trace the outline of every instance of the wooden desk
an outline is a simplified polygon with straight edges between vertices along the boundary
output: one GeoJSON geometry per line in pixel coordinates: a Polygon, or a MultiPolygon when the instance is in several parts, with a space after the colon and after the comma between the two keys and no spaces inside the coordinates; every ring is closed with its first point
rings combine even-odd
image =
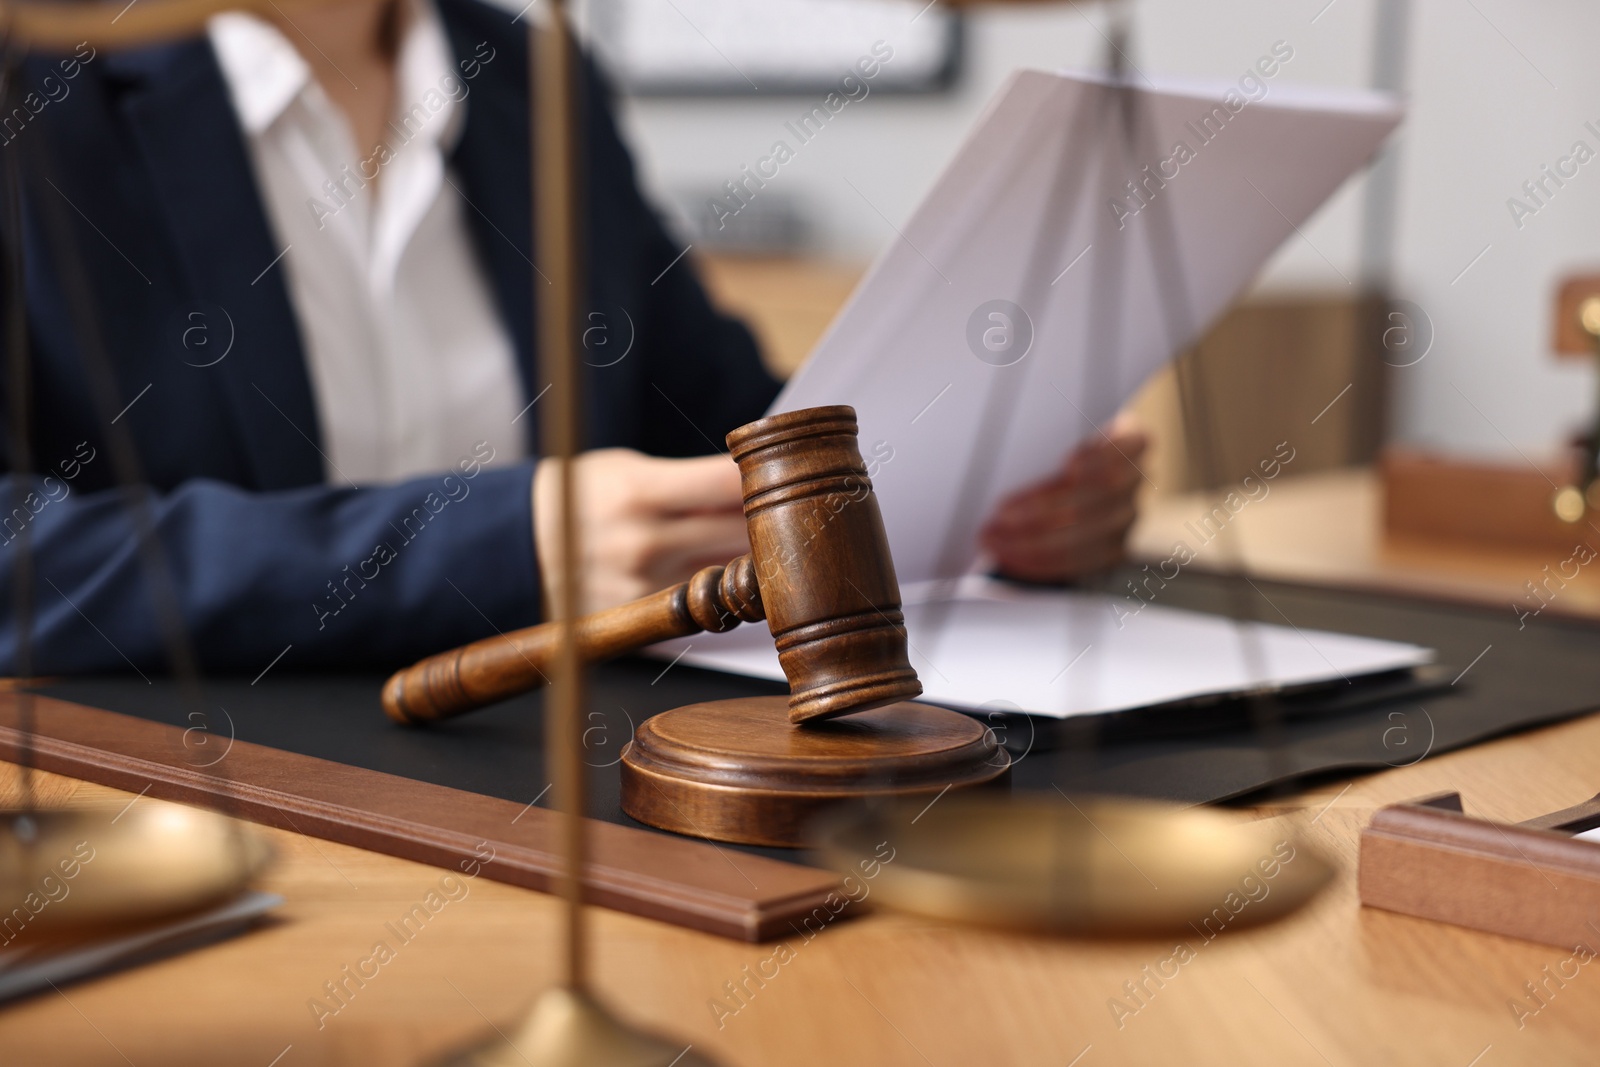
{"type": "MultiPolygon", "coordinates": [[[[1576,803],[1600,790],[1600,716],[1592,717],[1299,795],[1261,815],[1275,825],[1300,828],[1342,868],[1338,884],[1307,912],[1275,928],[1190,938],[1196,957],[1160,986],[1143,974],[1173,955],[1172,943],[1099,944],[1003,936],[882,913],[831,926],[813,940],[789,938],[795,956],[720,1026],[710,1006],[726,989],[775,952],[611,912],[594,912],[594,973],[600,994],[634,1021],[661,1028],[732,1064],[1096,1065],[1129,1063],[1478,1065],[1591,1063],[1600,1044],[1600,963],[1585,965],[1540,1006],[1525,990],[1569,959],[1570,953],[1358,907],[1354,881],[1357,833],[1381,804],[1444,790],[1461,790],[1474,813],[1515,821],[1576,803]],[[1144,982],[1152,992],[1142,1006],[1129,998],[1123,984],[1144,982]],[[1113,997],[1137,1012],[1114,1018],[1113,997]]],[[[308,1003],[370,952],[386,927],[439,884],[439,869],[285,832],[267,831],[283,857],[264,886],[289,898],[274,923],[243,938],[0,1008],[0,1062],[8,1065],[65,1064],[286,1067],[322,1064],[417,1064],[495,1023],[504,1026],[554,980],[559,908],[551,898],[478,878],[320,1027],[308,1003]]],[[[1362,471],[1285,478],[1233,526],[1252,568],[1274,577],[1444,591],[1509,602],[1549,559],[1380,541],[1375,481],[1362,471]]],[[[1159,559],[1217,493],[1154,500],[1134,537],[1136,548],[1159,559]]],[[[39,776],[47,801],[123,806],[132,795],[55,776],[39,776]]],[[[1600,613],[1600,580],[1586,572],[1558,601],[1563,608],[1600,613]]],[[[814,330],[834,287],[796,298],[795,336],[814,330]]],[[[15,772],[0,764],[0,788],[14,796],[15,772]]]]}
{"type": "MultiPolygon", "coordinates": [[[[1248,503],[1212,543],[1200,551],[1196,565],[1221,569],[1241,559],[1253,575],[1278,580],[1392,590],[1463,599],[1512,609],[1513,602],[1527,609],[1539,606],[1524,584],[1544,580],[1544,567],[1558,568],[1570,553],[1491,548],[1467,543],[1386,537],[1381,527],[1382,488],[1377,474],[1364,467],[1281,477],[1261,501],[1248,503]]],[[[1217,490],[1147,496],[1129,548],[1140,559],[1168,559],[1178,539],[1196,549],[1201,542],[1187,525],[1199,522],[1228,493],[1217,490]]],[[[1589,565],[1555,594],[1547,611],[1600,617],[1600,567],[1589,565]]],[[[1574,544],[1585,538],[1575,531],[1574,544]]]]}
{"type": "MultiPolygon", "coordinates": [[[[1600,1036],[1600,971],[1586,965],[1520,1027],[1512,1003],[1537,1008],[1524,989],[1570,953],[1358,907],[1353,875],[1358,830],[1375,806],[1422,794],[1459,788],[1477,813],[1520,820],[1594,794],[1600,757],[1600,716],[1308,792],[1264,814],[1274,826],[1299,827],[1342,868],[1338,884],[1308,911],[1278,927],[1190,939],[1196,955],[1118,1027],[1109,1005],[1171,953],[1170,943],[1100,944],[1011,937],[880,913],[833,926],[811,940],[789,938],[795,956],[719,1028],[708,1003],[774,951],[608,912],[594,912],[595,976],[603,996],[636,1020],[669,1030],[734,1064],[1030,1064],[1201,1063],[1490,1065],[1592,1063],[1600,1036]]],[[[258,1065],[416,1063],[494,1022],[503,1025],[553,980],[558,908],[552,898],[477,879],[465,898],[451,903],[319,1029],[307,1002],[348,965],[367,956],[389,923],[439,883],[438,869],[282,832],[270,833],[283,857],[265,886],[289,898],[274,925],[236,940],[0,1009],[0,1057],[8,1064],[258,1065]]],[[[48,799],[122,806],[132,795],[45,775],[48,799]]]]}

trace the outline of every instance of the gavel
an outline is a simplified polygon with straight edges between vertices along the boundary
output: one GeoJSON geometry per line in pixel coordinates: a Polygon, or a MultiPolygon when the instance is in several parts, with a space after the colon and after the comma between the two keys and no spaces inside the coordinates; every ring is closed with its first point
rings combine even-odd
{"type": "MultiPolygon", "coordinates": [[[[790,689],[789,720],[798,724],[876,708],[918,696],[923,690],[910,663],[899,590],[880,510],[858,445],[856,413],[850,406],[827,406],[773,415],[731,431],[725,440],[739,471],[751,552],[726,565],[704,568],[687,581],[624,605],[577,619],[579,654],[587,662],[609,659],[657,642],[704,632],[724,632],[744,622],[768,621],[790,689]]],[[[485,639],[423,660],[394,674],[384,685],[382,703],[389,718],[411,724],[446,719],[544,685],[556,655],[560,623],[552,622],[485,639]]]]}

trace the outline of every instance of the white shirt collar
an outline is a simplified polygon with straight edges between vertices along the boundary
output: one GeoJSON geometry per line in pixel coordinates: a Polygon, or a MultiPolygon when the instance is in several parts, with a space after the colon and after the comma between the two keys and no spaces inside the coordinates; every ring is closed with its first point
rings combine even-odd
{"type": "Polygon", "coordinates": [[[407,110],[419,104],[433,115],[421,134],[447,150],[452,147],[464,120],[464,95],[459,100],[450,93],[464,94],[466,85],[457,71],[456,60],[442,22],[433,4],[424,0],[409,0],[412,17],[396,58],[397,86],[396,110],[403,116],[407,110]]]}
{"type": "Polygon", "coordinates": [[[214,16],[208,21],[208,32],[230,92],[235,109],[247,134],[255,136],[265,131],[312,81],[310,68],[290,42],[273,26],[256,15],[229,10],[214,16]]]}
{"type": "MultiPolygon", "coordinates": [[[[236,111],[248,136],[259,136],[283,115],[295,99],[315,85],[311,70],[294,45],[273,24],[246,12],[226,11],[208,20],[208,31],[236,111]]],[[[449,149],[462,127],[463,109],[446,85],[463,85],[455,69],[455,61],[445,30],[434,6],[424,0],[404,0],[410,9],[407,29],[396,58],[396,108],[399,118],[418,105],[425,107],[429,116],[418,135],[449,149]]]]}

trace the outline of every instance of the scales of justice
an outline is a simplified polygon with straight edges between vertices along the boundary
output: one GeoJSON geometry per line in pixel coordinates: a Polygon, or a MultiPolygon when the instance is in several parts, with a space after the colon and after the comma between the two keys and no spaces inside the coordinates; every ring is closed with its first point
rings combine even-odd
{"type": "MultiPolygon", "coordinates": [[[[1217,811],[1130,800],[1012,796],[1006,786],[1011,759],[989,728],[963,713],[911,702],[922,690],[909,661],[899,591],[879,510],[857,443],[854,410],[840,405],[772,415],[731,432],[726,443],[740,471],[751,552],[631,604],[579,618],[573,458],[580,451],[578,364],[583,240],[575,220],[582,170],[575,130],[575,48],[564,1],[550,0],[530,26],[533,43],[535,237],[551,280],[537,296],[540,374],[553,384],[541,453],[559,462],[560,576],[550,622],[431,657],[393,676],[383,690],[389,717],[410,724],[442,720],[545,684],[548,769],[563,819],[564,981],[539,999],[525,1020],[449,1061],[478,1064],[693,1064],[705,1062],[679,1042],[639,1032],[618,1020],[590,990],[583,882],[586,857],[581,733],[584,666],[664,639],[765,621],[774,637],[791,694],[697,704],[665,711],[640,725],[622,764],[623,807],[634,819],[665,830],[725,842],[812,848],[826,866],[848,871],[888,839],[898,855],[878,880],[874,900],[936,918],[1043,934],[1102,937],[1150,936],[1182,929],[1222,897],[1275,843],[1241,820],[1217,811]]],[[[0,889],[31,886],[53,864],[62,843],[91,833],[106,851],[50,916],[57,930],[77,935],[183,913],[236,892],[264,867],[269,854],[256,831],[222,813],[153,802],[127,820],[35,805],[25,771],[21,806],[0,814],[0,889]]],[[[148,0],[112,18],[116,4],[31,2],[0,4],[10,52],[8,95],[20,51],[138,47],[199,32],[219,10],[266,7],[272,0],[148,0]]],[[[1251,921],[1269,921],[1298,909],[1331,878],[1331,868],[1304,847],[1251,921]]],[[[13,391],[12,445],[26,458],[26,387],[13,391]]],[[[26,346],[10,345],[11,382],[27,384],[26,346]]],[[[3,177],[16,213],[19,179],[13,152],[3,177]]],[[[26,633],[29,582],[19,578],[19,629],[26,633]]],[[[1121,46],[1112,41],[1107,65],[1120,72],[1121,46]]],[[[194,670],[176,657],[180,681],[197,682],[194,670]]],[[[19,547],[18,573],[29,574],[25,543],[19,547]]]]}

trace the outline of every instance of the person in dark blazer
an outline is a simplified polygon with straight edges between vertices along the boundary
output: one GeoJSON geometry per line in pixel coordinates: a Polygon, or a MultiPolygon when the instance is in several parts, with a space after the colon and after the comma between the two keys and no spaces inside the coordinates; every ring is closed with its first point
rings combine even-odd
{"type": "MultiPolygon", "coordinates": [[[[542,384],[532,355],[537,266],[531,241],[527,27],[514,13],[474,0],[348,0],[268,21],[229,12],[196,39],[131,51],[31,58],[0,126],[0,152],[20,153],[22,231],[5,235],[24,263],[33,474],[18,476],[13,452],[0,485],[0,598],[14,595],[18,544],[26,536],[37,571],[32,670],[45,674],[166,669],[158,598],[119,473],[114,434],[132,438],[138,488],[181,618],[204,670],[255,674],[269,667],[378,669],[539,620],[550,472],[536,460],[542,384]]],[[[725,432],[762,414],[778,390],[745,326],[713,309],[678,245],[642,197],[597,71],[584,63],[587,272],[583,494],[579,516],[589,608],[620,602],[745,551],[736,470],[718,451],[725,432]]],[[[1120,459],[1144,447],[1136,431],[1122,431],[1071,458],[1058,477],[1006,503],[986,530],[986,545],[1005,570],[1027,578],[1064,579],[1117,559],[1133,514],[1134,475],[1120,459]]],[[[19,636],[10,610],[0,620],[0,671],[14,672],[19,636]]]]}

